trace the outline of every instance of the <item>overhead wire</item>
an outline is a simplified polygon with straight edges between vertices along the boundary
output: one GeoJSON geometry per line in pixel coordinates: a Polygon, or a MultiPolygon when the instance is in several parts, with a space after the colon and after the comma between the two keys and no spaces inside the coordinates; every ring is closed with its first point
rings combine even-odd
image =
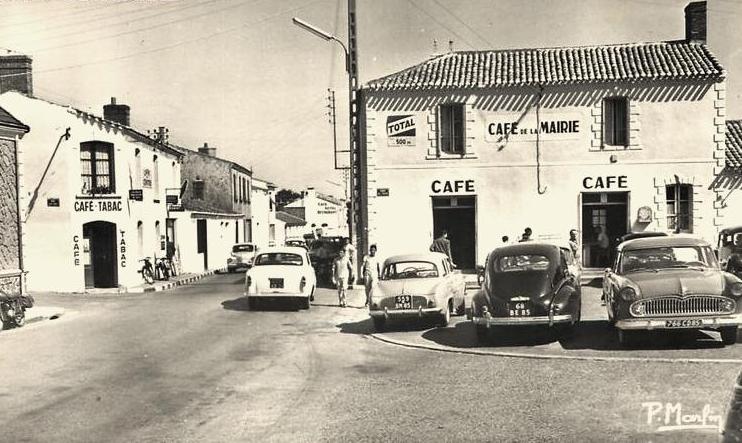
{"type": "Polygon", "coordinates": [[[476,46],[474,45],[465,38],[450,28],[444,23],[438,19],[432,14],[420,6],[413,0],[407,0],[409,3],[422,12],[440,26],[452,33],[455,36],[465,43],[472,49],[476,49],[476,46]]]}
{"type": "Polygon", "coordinates": [[[437,0],[433,0],[439,7],[445,11],[456,20],[464,26],[471,32],[490,47],[495,47],[490,41],[480,34],[477,30],[472,27],[458,16],[452,11],[444,5],[437,0]]]}
{"type": "MultiPolygon", "coordinates": [[[[110,2],[105,2],[102,4],[85,8],[69,8],[69,2],[65,1],[65,7],[51,10],[44,9],[44,13],[48,14],[62,9],[70,12],[67,14],[62,13],[54,14],[54,18],[57,19],[68,16],[101,9],[124,4],[132,3],[135,0],[122,0],[124,1],[110,2]]],[[[46,21],[46,18],[38,18],[22,22],[10,23],[1,26],[5,28],[11,28],[19,26],[24,26],[35,23],[40,23],[46,21]]]]}

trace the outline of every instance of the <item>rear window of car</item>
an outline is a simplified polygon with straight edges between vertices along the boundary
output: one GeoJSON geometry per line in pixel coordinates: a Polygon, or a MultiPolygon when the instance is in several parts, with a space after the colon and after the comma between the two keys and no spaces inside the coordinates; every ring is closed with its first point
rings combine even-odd
{"type": "Polygon", "coordinates": [[[430,262],[420,261],[406,261],[404,262],[400,262],[392,263],[386,266],[382,273],[381,279],[388,280],[397,279],[420,278],[431,278],[438,277],[439,273],[436,265],[430,262]]]}
{"type": "Polygon", "coordinates": [[[254,245],[234,245],[232,251],[233,252],[254,252],[255,248],[254,245]]]}
{"type": "Polygon", "coordinates": [[[498,256],[493,265],[495,272],[506,272],[529,271],[543,271],[549,269],[550,261],[546,256],[534,254],[526,254],[524,255],[498,256]]]}
{"type": "Polygon", "coordinates": [[[290,253],[263,253],[258,255],[253,266],[270,265],[295,265],[299,266],[303,264],[303,260],[301,255],[290,253]]]}

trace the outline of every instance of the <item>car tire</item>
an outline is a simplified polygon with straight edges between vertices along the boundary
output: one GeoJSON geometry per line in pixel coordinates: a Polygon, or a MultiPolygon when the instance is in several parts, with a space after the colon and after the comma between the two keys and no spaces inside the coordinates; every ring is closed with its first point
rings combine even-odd
{"type": "Polygon", "coordinates": [[[374,328],[377,332],[383,332],[385,329],[386,323],[386,319],[383,317],[372,317],[374,328]]]}
{"type": "Polygon", "coordinates": [[[300,308],[306,310],[310,308],[310,299],[311,298],[307,297],[303,299],[302,298],[300,308]]]}
{"type": "Polygon", "coordinates": [[[477,324],[475,326],[476,337],[478,342],[481,343],[487,343],[489,340],[489,333],[488,329],[485,325],[481,325],[477,324]]]}
{"type": "Polygon", "coordinates": [[[732,345],[737,342],[738,326],[731,326],[727,327],[720,328],[720,333],[722,341],[724,345],[732,345]]]}
{"type": "Polygon", "coordinates": [[[314,301],[315,297],[314,298],[315,287],[313,287],[310,294],[309,299],[309,301],[314,301]]]}
{"type": "Polygon", "coordinates": [[[451,301],[450,300],[446,309],[441,315],[439,321],[439,326],[442,327],[447,327],[450,322],[451,314],[451,310],[453,302],[451,301]]]}

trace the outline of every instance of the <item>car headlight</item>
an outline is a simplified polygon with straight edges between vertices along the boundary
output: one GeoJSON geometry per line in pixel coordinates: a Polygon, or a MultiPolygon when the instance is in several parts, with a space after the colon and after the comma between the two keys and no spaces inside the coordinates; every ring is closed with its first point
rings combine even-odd
{"type": "Polygon", "coordinates": [[[734,301],[729,299],[725,299],[721,301],[720,305],[720,309],[725,312],[729,312],[734,311],[736,305],[734,301]]]}
{"type": "Polygon", "coordinates": [[[729,289],[730,292],[734,297],[738,297],[742,296],[742,283],[738,282],[731,284],[730,288],[729,289]]]}
{"type": "Polygon", "coordinates": [[[633,316],[644,316],[646,313],[646,306],[644,302],[640,302],[638,303],[631,304],[630,311],[633,316]]]}
{"type": "Polygon", "coordinates": [[[629,287],[628,287],[621,289],[619,292],[619,297],[625,301],[632,301],[636,300],[637,296],[636,292],[633,288],[629,287]]]}

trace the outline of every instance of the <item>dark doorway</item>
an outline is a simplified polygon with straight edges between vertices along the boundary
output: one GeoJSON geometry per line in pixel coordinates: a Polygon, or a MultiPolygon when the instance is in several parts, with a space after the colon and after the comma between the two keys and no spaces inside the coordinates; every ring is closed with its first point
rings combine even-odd
{"type": "Polygon", "coordinates": [[[476,245],[475,228],[476,196],[464,196],[462,197],[432,197],[433,211],[433,219],[434,237],[438,236],[442,230],[446,230],[451,244],[451,252],[453,261],[459,269],[473,270],[475,266],[476,245]]]}
{"type": "Polygon", "coordinates": [[[606,268],[612,263],[615,248],[619,238],[628,232],[628,192],[606,192],[602,193],[582,193],[582,250],[583,266],[591,268],[606,268]],[[608,248],[601,247],[599,240],[599,234],[604,226],[608,241],[608,248]]]}
{"type": "Polygon", "coordinates": [[[207,220],[203,219],[197,219],[197,253],[203,253],[204,269],[208,269],[208,258],[207,231],[207,220]]]}
{"type": "Polygon", "coordinates": [[[83,248],[85,268],[85,284],[86,288],[96,287],[97,288],[110,288],[118,286],[116,244],[116,225],[113,223],[101,221],[87,223],[83,225],[83,235],[84,243],[83,248]]]}

